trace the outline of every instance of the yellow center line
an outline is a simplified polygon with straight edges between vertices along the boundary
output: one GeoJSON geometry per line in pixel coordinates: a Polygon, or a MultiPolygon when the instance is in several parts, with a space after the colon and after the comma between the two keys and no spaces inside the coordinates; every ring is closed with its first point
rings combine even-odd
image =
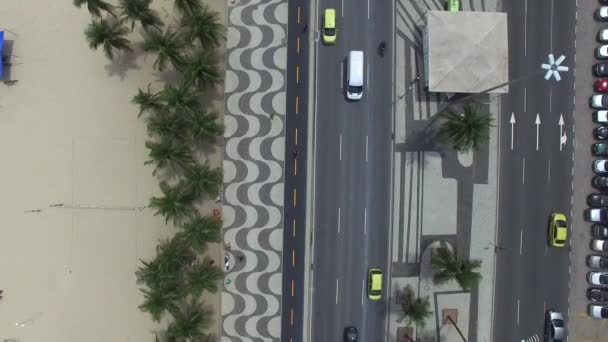
{"type": "Polygon", "coordinates": [[[300,39],[298,36],[296,40],[297,44],[297,54],[299,54],[300,50],[300,39]]]}
{"type": "Polygon", "coordinates": [[[296,221],[297,220],[293,219],[292,230],[292,234],[295,239],[296,236],[296,221]]]}
{"type": "Polygon", "coordinates": [[[295,325],[294,324],[294,316],[293,307],[291,310],[291,315],[290,313],[291,319],[291,326],[295,325]]]}
{"type": "Polygon", "coordinates": [[[297,159],[294,159],[294,176],[297,176],[297,159]]]}
{"type": "Polygon", "coordinates": [[[298,129],[296,126],[295,131],[295,144],[297,147],[298,143],[298,129]]]}
{"type": "Polygon", "coordinates": [[[295,267],[295,250],[292,250],[292,267],[295,267]]]}
{"type": "Polygon", "coordinates": [[[291,294],[292,298],[294,296],[294,292],[295,284],[294,280],[292,278],[291,285],[291,294]]]}
{"type": "Polygon", "coordinates": [[[296,192],[297,194],[296,189],[294,189],[293,192],[293,207],[296,207],[296,196],[297,198],[296,192]]]}
{"type": "Polygon", "coordinates": [[[297,65],[296,68],[296,82],[298,85],[299,81],[299,65],[297,65]]]}
{"type": "Polygon", "coordinates": [[[297,21],[298,25],[300,23],[301,15],[301,8],[302,7],[298,6],[297,11],[297,21]]]}
{"type": "Polygon", "coordinates": [[[299,98],[300,97],[296,96],[295,101],[295,111],[297,115],[299,112],[299,98]]]}

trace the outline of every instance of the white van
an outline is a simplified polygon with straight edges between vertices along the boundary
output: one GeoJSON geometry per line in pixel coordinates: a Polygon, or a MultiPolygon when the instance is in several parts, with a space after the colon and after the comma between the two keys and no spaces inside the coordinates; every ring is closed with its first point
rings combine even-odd
{"type": "Polygon", "coordinates": [[[349,100],[361,100],[363,91],[364,67],[364,55],[363,51],[350,51],[348,55],[347,62],[347,66],[346,95],[349,100]]]}

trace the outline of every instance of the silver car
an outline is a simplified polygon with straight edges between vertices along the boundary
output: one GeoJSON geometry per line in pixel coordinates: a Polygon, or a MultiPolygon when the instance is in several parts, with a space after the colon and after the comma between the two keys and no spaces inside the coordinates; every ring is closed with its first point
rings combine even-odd
{"type": "Polygon", "coordinates": [[[591,244],[591,248],[595,251],[602,252],[607,252],[608,250],[608,240],[598,239],[593,239],[591,244]]]}
{"type": "Polygon", "coordinates": [[[552,310],[547,310],[545,317],[545,326],[544,333],[545,341],[562,341],[565,337],[565,324],[562,313],[552,310]]]}
{"type": "Polygon", "coordinates": [[[587,263],[589,267],[596,268],[608,268],[608,257],[595,255],[589,255],[587,258],[587,263]]]}

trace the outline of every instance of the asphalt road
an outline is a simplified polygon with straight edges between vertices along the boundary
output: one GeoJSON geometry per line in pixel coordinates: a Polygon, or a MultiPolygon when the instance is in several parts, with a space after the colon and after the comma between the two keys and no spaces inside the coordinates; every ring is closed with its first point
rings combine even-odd
{"type": "Polygon", "coordinates": [[[542,339],[545,310],[552,308],[568,315],[569,268],[570,264],[569,248],[548,247],[548,219],[552,212],[559,211],[570,216],[572,211],[572,128],[574,88],[573,84],[575,19],[576,5],[574,1],[547,0],[537,1],[516,0],[505,2],[504,9],[509,15],[510,79],[524,79],[511,85],[509,95],[503,96],[500,130],[499,200],[497,262],[494,313],[494,341],[514,341],[542,339]],[[570,67],[570,71],[560,73],[562,81],[544,80],[540,64],[547,62],[549,52],[557,59],[564,54],[563,65],[570,67]],[[562,145],[564,133],[567,141],[562,145]],[[563,116],[563,125],[558,124],[563,116]]]}
{"type": "Polygon", "coordinates": [[[341,1],[337,0],[320,0],[317,11],[321,27],[322,11],[326,8],[337,9],[338,41],[334,46],[325,46],[319,41],[316,65],[316,143],[314,249],[314,261],[312,341],[340,341],[346,326],[357,326],[361,341],[376,341],[385,337],[386,298],[375,303],[367,299],[367,269],[377,267],[385,270],[385,289],[388,278],[386,273],[389,218],[391,111],[391,65],[392,47],[389,42],[384,59],[377,54],[377,47],[381,40],[392,42],[391,6],[370,0],[341,1]],[[350,50],[363,50],[365,55],[365,83],[363,99],[356,102],[347,101],[344,94],[345,58],[350,50]]]}
{"type": "Polygon", "coordinates": [[[307,164],[308,118],[308,63],[311,33],[308,28],[309,2],[303,0],[289,1],[288,16],[289,27],[288,31],[286,112],[285,141],[285,193],[282,271],[281,332],[281,341],[299,342],[303,340],[304,319],[304,294],[305,290],[304,277],[305,257],[306,197],[307,164]]]}

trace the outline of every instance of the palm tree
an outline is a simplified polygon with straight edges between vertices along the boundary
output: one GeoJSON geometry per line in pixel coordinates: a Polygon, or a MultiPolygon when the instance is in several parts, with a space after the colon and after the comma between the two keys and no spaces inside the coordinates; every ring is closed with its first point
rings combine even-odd
{"type": "Polygon", "coordinates": [[[210,53],[199,50],[191,57],[186,60],[184,71],[184,76],[186,81],[201,89],[208,87],[212,87],[216,85],[220,82],[221,78],[219,71],[212,58],[210,53]]]}
{"type": "Polygon", "coordinates": [[[202,48],[211,49],[219,46],[222,39],[226,39],[223,34],[224,28],[220,21],[218,13],[211,11],[207,5],[203,5],[199,10],[192,11],[191,13],[182,17],[180,24],[181,29],[186,40],[190,42],[198,40],[202,48]]]}
{"type": "Polygon", "coordinates": [[[189,112],[196,109],[200,106],[199,101],[199,91],[193,88],[187,83],[183,82],[180,86],[165,85],[164,89],[159,94],[161,98],[166,104],[168,107],[173,108],[179,111],[184,111],[189,112]]]}
{"type": "Polygon", "coordinates": [[[151,92],[151,84],[148,84],[147,89],[145,92],[141,89],[138,89],[138,94],[134,96],[131,102],[139,106],[140,110],[137,117],[139,117],[145,112],[153,111],[157,111],[162,110],[164,106],[160,98],[159,94],[151,92]]]}
{"type": "Polygon", "coordinates": [[[407,285],[403,290],[401,302],[402,316],[401,320],[409,317],[409,322],[419,326],[424,327],[426,323],[426,319],[430,317],[433,313],[430,309],[429,297],[427,296],[423,298],[414,296],[414,292],[411,286],[407,285]]]}
{"type": "Polygon", "coordinates": [[[197,145],[203,145],[209,143],[215,143],[218,137],[222,135],[224,131],[224,127],[219,123],[217,122],[219,117],[216,113],[198,110],[191,113],[188,117],[189,125],[189,129],[192,141],[197,145]]]}
{"type": "Polygon", "coordinates": [[[481,260],[462,260],[455,254],[449,250],[444,241],[441,246],[443,247],[438,249],[438,254],[431,257],[431,266],[438,271],[434,277],[434,282],[438,284],[442,284],[455,279],[464,291],[470,291],[473,286],[477,285],[482,276],[476,269],[481,267],[481,260]]]}
{"type": "Polygon", "coordinates": [[[170,323],[167,329],[167,336],[169,341],[180,342],[186,342],[199,339],[205,336],[203,330],[208,328],[212,320],[213,311],[205,309],[198,303],[192,299],[190,302],[184,305],[179,309],[172,312],[174,319],[174,321],[170,323]]]}
{"type": "Polygon", "coordinates": [[[114,50],[127,51],[131,52],[132,50],[129,45],[129,40],[123,36],[128,35],[128,30],[122,26],[119,22],[111,21],[104,19],[96,20],[94,18],[85,31],[85,35],[90,47],[91,48],[96,50],[99,45],[102,45],[105,54],[109,59],[113,59],[114,55],[114,50]]]}
{"type": "Polygon", "coordinates": [[[181,67],[184,63],[184,58],[182,54],[185,44],[178,34],[169,28],[164,33],[159,30],[154,29],[145,31],[143,48],[147,52],[153,52],[157,54],[157,58],[154,63],[154,68],[159,71],[164,71],[168,62],[171,62],[175,68],[181,67]]]}
{"type": "Polygon", "coordinates": [[[140,266],[135,273],[137,277],[137,284],[144,284],[152,289],[159,289],[177,293],[184,293],[184,285],[183,271],[184,267],[190,264],[195,257],[194,253],[190,248],[188,242],[178,236],[174,236],[172,239],[163,241],[156,247],[156,258],[149,262],[141,260],[143,266],[140,266]]]}
{"type": "Polygon", "coordinates": [[[210,259],[206,258],[204,262],[193,267],[187,274],[188,287],[191,294],[197,298],[198,298],[202,295],[203,291],[208,291],[214,293],[218,291],[218,281],[223,278],[223,273],[217,266],[213,266],[210,262],[210,259]]]}
{"type": "Polygon", "coordinates": [[[190,14],[201,9],[202,7],[200,0],[174,0],[174,4],[175,8],[177,8],[179,12],[185,15],[190,14]]]}
{"type": "Polygon", "coordinates": [[[176,303],[179,300],[184,297],[181,294],[164,290],[165,289],[139,289],[144,295],[144,302],[139,307],[141,311],[150,313],[154,321],[160,321],[163,315],[166,311],[173,312],[178,310],[176,303]]]}
{"type": "Polygon", "coordinates": [[[187,169],[185,171],[186,180],[184,182],[184,191],[194,198],[198,198],[204,194],[216,195],[218,193],[222,179],[222,173],[219,168],[211,169],[208,163],[206,162],[203,164],[193,164],[187,169]]]}
{"type": "Polygon", "coordinates": [[[180,227],[182,228],[181,236],[188,244],[191,248],[198,252],[203,252],[206,248],[206,244],[210,242],[221,242],[221,222],[217,222],[212,216],[201,216],[197,214],[192,217],[180,227]]]}
{"type": "Polygon", "coordinates": [[[119,0],[119,7],[121,10],[120,16],[122,21],[131,21],[131,30],[133,30],[136,22],[139,21],[143,28],[146,29],[151,26],[159,29],[163,24],[157,13],[150,8],[151,0],[119,0]]]}
{"type": "Polygon", "coordinates": [[[187,121],[184,116],[175,114],[174,112],[167,110],[153,111],[148,118],[148,122],[147,126],[149,134],[158,136],[162,140],[184,142],[185,138],[184,132],[187,132],[187,121]]]}
{"type": "Polygon", "coordinates": [[[167,137],[161,137],[160,142],[146,141],[145,145],[149,150],[149,157],[151,158],[144,163],[146,165],[155,163],[154,176],[158,170],[167,167],[169,167],[173,172],[178,173],[188,168],[192,164],[193,160],[191,154],[190,147],[184,143],[174,139],[170,139],[167,137]]]}
{"type": "Polygon", "coordinates": [[[167,223],[171,218],[176,223],[180,222],[184,219],[191,216],[194,212],[194,210],[191,205],[192,199],[184,194],[180,187],[171,187],[165,182],[160,182],[160,188],[164,195],[160,197],[152,197],[150,201],[149,207],[155,209],[156,211],[154,215],[160,214],[164,216],[167,223]]]}
{"type": "Polygon", "coordinates": [[[114,6],[102,0],[74,0],[73,3],[76,7],[80,8],[86,2],[89,13],[93,16],[98,17],[102,16],[101,12],[104,11],[115,17],[116,16],[114,12],[114,6]]]}
{"type": "Polygon", "coordinates": [[[440,128],[440,136],[444,141],[451,142],[453,146],[457,151],[464,152],[468,151],[472,149],[477,149],[479,145],[488,140],[489,136],[488,133],[489,129],[492,125],[493,120],[489,115],[480,113],[478,106],[468,101],[463,107],[464,113],[460,115],[449,109],[440,115],[445,119],[440,128]]]}

